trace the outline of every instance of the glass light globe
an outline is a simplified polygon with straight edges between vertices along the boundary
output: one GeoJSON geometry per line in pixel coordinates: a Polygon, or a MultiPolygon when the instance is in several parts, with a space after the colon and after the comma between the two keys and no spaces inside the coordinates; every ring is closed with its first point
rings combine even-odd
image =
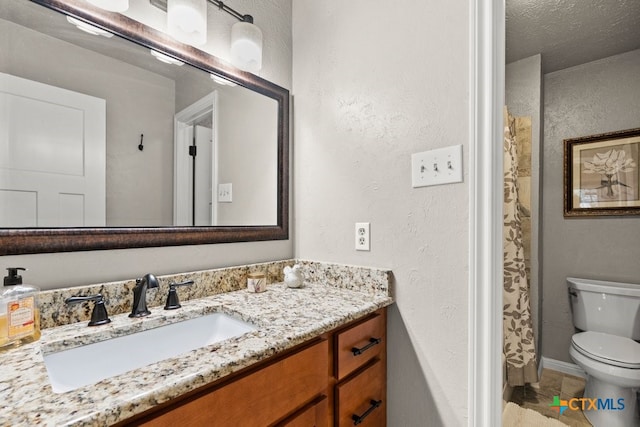
{"type": "Polygon", "coordinates": [[[207,42],[207,0],[168,0],[167,5],[167,15],[168,31],[171,36],[181,42],[193,45],[201,45],[207,42]]]}
{"type": "Polygon", "coordinates": [[[243,70],[251,72],[256,72],[260,70],[262,66],[262,31],[255,25],[248,22],[238,22],[232,26],[231,41],[231,61],[237,67],[243,70]]]}

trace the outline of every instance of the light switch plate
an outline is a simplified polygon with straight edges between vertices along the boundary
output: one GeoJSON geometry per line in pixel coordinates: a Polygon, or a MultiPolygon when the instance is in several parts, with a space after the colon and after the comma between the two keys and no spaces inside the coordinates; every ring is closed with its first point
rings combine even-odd
{"type": "Polygon", "coordinates": [[[429,186],[460,182],[463,182],[462,155],[462,145],[456,145],[438,149],[412,154],[411,158],[412,168],[412,187],[418,187],[429,186]]]}
{"type": "Polygon", "coordinates": [[[218,202],[228,203],[232,202],[232,183],[225,183],[223,184],[219,184],[218,187],[218,202]]]}

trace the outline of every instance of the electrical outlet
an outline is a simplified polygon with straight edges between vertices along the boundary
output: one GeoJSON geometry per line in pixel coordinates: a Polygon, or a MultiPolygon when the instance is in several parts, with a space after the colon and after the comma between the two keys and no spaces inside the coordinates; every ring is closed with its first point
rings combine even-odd
{"type": "Polygon", "coordinates": [[[370,223],[355,223],[355,249],[361,251],[370,251],[370,223]]]}
{"type": "Polygon", "coordinates": [[[232,202],[232,183],[227,183],[223,184],[219,184],[218,187],[218,202],[221,203],[228,203],[232,202]]]}

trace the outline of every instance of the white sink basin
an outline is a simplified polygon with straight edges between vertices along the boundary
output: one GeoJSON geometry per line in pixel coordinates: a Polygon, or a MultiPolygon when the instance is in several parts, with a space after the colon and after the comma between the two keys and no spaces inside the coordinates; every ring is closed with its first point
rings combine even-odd
{"type": "Polygon", "coordinates": [[[256,326],[222,313],[216,313],[171,324],[96,343],[86,345],[43,356],[54,393],[63,393],[139,368],[186,353],[193,350],[256,330],[256,326]]]}

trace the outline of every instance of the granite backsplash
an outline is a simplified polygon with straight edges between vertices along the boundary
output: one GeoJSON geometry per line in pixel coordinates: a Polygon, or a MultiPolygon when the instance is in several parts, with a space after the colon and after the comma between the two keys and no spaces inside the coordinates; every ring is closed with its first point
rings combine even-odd
{"type": "MultiPolygon", "coordinates": [[[[170,283],[194,280],[193,285],[178,288],[180,302],[247,288],[247,274],[254,272],[266,272],[268,283],[278,283],[284,280],[283,270],[285,266],[292,266],[296,263],[300,264],[305,277],[305,282],[320,284],[359,291],[374,295],[391,296],[390,288],[391,274],[390,270],[312,261],[289,259],[262,263],[159,276],[159,288],[147,290],[147,302],[149,307],[163,306],[165,303],[170,283]]],[[[64,302],[67,297],[101,294],[104,298],[109,315],[113,315],[130,312],[135,279],[44,291],[39,293],[39,306],[41,321],[41,328],[49,328],[82,321],[89,321],[94,303],[86,303],[69,305],[64,302]]]]}

